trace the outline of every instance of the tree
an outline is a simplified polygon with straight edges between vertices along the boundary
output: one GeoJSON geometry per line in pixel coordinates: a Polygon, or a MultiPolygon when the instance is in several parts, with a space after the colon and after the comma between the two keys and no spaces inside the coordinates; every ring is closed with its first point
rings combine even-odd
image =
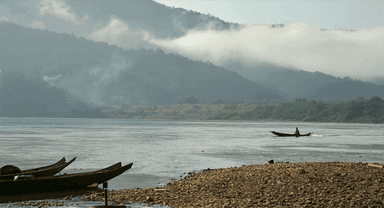
{"type": "Polygon", "coordinates": [[[364,113],[365,107],[363,102],[357,102],[356,100],[352,100],[348,105],[347,103],[347,113],[345,119],[347,121],[351,120],[355,118],[364,116],[364,113]]]}
{"type": "Polygon", "coordinates": [[[368,100],[366,108],[366,111],[365,111],[368,116],[372,117],[375,123],[379,122],[379,120],[384,114],[384,102],[381,98],[377,96],[373,96],[372,98],[368,100]]]}

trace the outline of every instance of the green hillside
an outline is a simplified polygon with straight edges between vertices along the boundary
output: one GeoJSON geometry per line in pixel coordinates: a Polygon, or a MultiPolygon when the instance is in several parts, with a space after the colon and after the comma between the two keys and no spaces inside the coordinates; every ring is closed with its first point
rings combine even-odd
{"type": "MultiPolygon", "coordinates": [[[[20,91],[18,94],[28,100],[39,95],[41,90],[31,83],[45,83],[45,87],[63,91],[67,99],[85,103],[90,106],[97,107],[106,105],[119,106],[165,105],[174,103],[182,97],[194,97],[202,101],[217,99],[239,101],[281,100],[279,96],[272,90],[261,86],[239,75],[224,68],[207,63],[193,61],[181,56],[172,54],[165,54],[161,49],[155,50],[150,49],[130,50],[124,50],[115,46],[88,40],[71,35],[26,28],[10,23],[2,22],[0,26],[0,44],[4,46],[0,58],[3,70],[2,77],[7,80],[16,75],[22,77],[11,85],[9,81],[3,83],[1,89],[2,94],[1,101],[10,100],[8,91],[12,91],[14,87],[20,85],[22,79],[26,79],[26,88],[30,91],[20,91]]],[[[2,111],[12,115],[13,110],[7,110],[9,105],[2,104],[2,111]]],[[[45,98],[49,99],[49,92],[45,98]]]]}

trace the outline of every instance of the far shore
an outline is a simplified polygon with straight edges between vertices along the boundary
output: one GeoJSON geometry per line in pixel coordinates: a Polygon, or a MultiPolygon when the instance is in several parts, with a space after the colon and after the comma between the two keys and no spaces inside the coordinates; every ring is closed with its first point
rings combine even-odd
{"type": "Polygon", "coordinates": [[[100,110],[105,113],[108,117],[124,119],[171,120],[199,121],[216,120],[251,121],[265,121],[308,122],[323,122],[346,123],[373,123],[377,124],[384,123],[384,114],[377,110],[383,108],[378,106],[384,106],[384,101],[377,97],[373,97],[369,100],[356,100],[337,102],[308,101],[304,97],[303,99],[297,98],[293,102],[273,103],[248,103],[226,104],[210,102],[211,103],[180,104],[177,101],[174,105],[158,106],[133,106],[129,107],[119,106],[103,106],[100,110]]]}

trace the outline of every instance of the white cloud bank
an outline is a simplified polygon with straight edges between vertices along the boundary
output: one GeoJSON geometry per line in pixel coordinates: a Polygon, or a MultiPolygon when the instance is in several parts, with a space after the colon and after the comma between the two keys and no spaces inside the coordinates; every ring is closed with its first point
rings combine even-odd
{"type": "Polygon", "coordinates": [[[191,30],[185,36],[175,39],[161,39],[147,38],[146,40],[155,45],[169,52],[175,52],[195,60],[205,61],[207,60],[217,65],[223,65],[232,61],[239,61],[248,65],[256,65],[267,62],[283,66],[292,67],[312,72],[318,71],[340,77],[349,76],[357,78],[369,78],[377,76],[384,76],[384,27],[379,27],[372,29],[361,29],[353,31],[339,30],[322,30],[317,27],[313,27],[304,22],[286,24],[284,27],[271,27],[271,25],[245,25],[240,29],[235,29],[223,31],[216,31],[208,28],[203,31],[191,30]]]}
{"type": "Polygon", "coordinates": [[[39,11],[38,16],[44,16],[47,14],[51,14],[51,15],[64,21],[75,25],[80,26],[84,24],[86,20],[90,19],[87,15],[83,15],[83,17],[80,21],[73,13],[70,12],[70,6],[66,5],[63,1],[57,0],[42,0],[38,3],[39,11]]]}

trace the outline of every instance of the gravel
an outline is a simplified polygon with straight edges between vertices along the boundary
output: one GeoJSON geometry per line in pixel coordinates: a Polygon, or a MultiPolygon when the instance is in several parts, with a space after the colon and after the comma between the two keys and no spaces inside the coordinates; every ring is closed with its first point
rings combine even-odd
{"type": "MultiPolygon", "coordinates": [[[[183,207],[384,207],[384,181],[383,168],[369,166],[365,163],[331,162],[284,163],[277,164],[253,165],[238,167],[218,169],[210,169],[197,173],[190,172],[181,180],[173,181],[162,187],[125,189],[108,191],[108,200],[123,204],[129,201],[133,203],[139,203],[167,205],[173,208],[183,207]]],[[[95,193],[86,195],[84,200],[104,200],[104,193],[95,193]]]]}

